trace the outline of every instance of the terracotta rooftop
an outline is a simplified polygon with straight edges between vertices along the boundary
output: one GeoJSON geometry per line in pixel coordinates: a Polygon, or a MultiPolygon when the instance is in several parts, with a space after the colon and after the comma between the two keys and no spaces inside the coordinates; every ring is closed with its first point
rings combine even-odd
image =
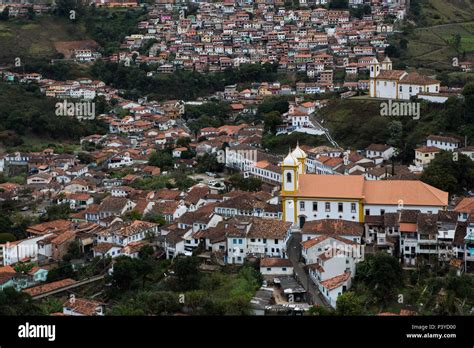
{"type": "Polygon", "coordinates": [[[292,267],[292,264],[290,260],[289,259],[277,258],[262,258],[260,261],[260,267],[292,267]]]}
{"type": "Polygon", "coordinates": [[[31,296],[35,296],[43,294],[70,285],[71,285],[77,282],[76,281],[72,279],[68,278],[61,280],[29,288],[23,290],[23,291],[31,296]]]}
{"type": "Polygon", "coordinates": [[[329,290],[331,290],[338,287],[343,283],[349,279],[351,274],[350,272],[345,272],[345,273],[323,281],[320,283],[321,285],[329,290]]]}

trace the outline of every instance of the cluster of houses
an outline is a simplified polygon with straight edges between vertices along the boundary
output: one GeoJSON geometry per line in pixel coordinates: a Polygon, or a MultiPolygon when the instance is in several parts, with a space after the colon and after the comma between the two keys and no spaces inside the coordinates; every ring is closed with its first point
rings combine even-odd
{"type": "Polygon", "coordinates": [[[464,155],[474,161],[474,146],[462,146],[462,141],[457,137],[437,135],[431,135],[426,138],[426,145],[424,145],[415,149],[414,171],[422,171],[425,167],[429,165],[436,155],[442,151],[449,151],[453,153],[454,160],[460,154],[464,155]]]}
{"type": "Polygon", "coordinates": [[[55,4],[50,2],[46,0],[36,1],[14,0],[0,0],[0,13],[8,9],[9,18],[24,18],[28,17],[32,13],[39,15],[49,13],[56,8],[55,4]]]}
{"type": "MultiPolygon", "coordinates": [[[[383,251],[397,257],[405,267],[414,267],[420,262],[440,261],[449,263],[460,271],[466,270],[470,261],[474,259],[474,220],[474,199],[465,198],[448,210],[448,194],[419,181],[387,176],[388,180],[373,180],[360,173],[353,172],[348,175],[311,171],[310,156],[299,146],[282,159],[258,149],[255,169],[261,170],[273,160],[278,179],[265,180],[261,191],[251,192],[236,190],[215,191],[206,183],[198,183],[186,190],[173,189],[147,190],[134,189],[131,184],[137,177],[159,175],[159,168],[133,162],[138,171],[120,179],[110,178],[93,166],[78,166],[73,155],[58,155],[51,151],[33,154],[16,154],[4,156],[5,169],[20,163],[39,173],[29,175],[27,185],[2,183],[2,191],[23,200],[22,189],[29,188],[29,198],[68,203],[73,212],[68,219],[45,222],[27,227],[28,238],[0,245],[0,261],[3,266],[2,286],[17,285],[13,279],[21,279],[10,268],[21,262],[33,262],[41,268],[60,260],[68,253],[71,243],[76,243],[87,256],[115,258],[121,256],[137,257],[142,246],[151,245],[168,258],[184,255],[204,254],[219,264],[241,264],[250,259],[260,259],[262,273],[270,278],[290,276],[293,267],[289,262],[288,241],[297,230],[302,234],[301,255],[311,280],[329,305],[335,308],[338,296],[350,287],[358,264],[367,252],[383,251]],[[139,213],[140,221],[130,218],[132,212],[139,213]],[[158,216],[162,218],[161,223],[151,222],[158,216]],[[62,171],[58,172],[60,163],[64,163],[62,171]]],[[[374,144],[365,150],[366,160],[382,163],[393,154],[393,149],[374,144]]],[[[228,128],[225,137],[238,142],[249,130],[245,126],[228,128]]],[[[329,159],[338,159],[346,166],[340,157],[342,150],[323,147],[312,151],[325,153],[329,159]]],[[[243,144],[228,148],[224,158],[239,158],[242,153],[243,144]]],[[[203,134],[216,141],[223,129],[202,129],[203,134]]],[[[254,162],[250,160],[240,163],[243,172],[258,176],[263,174],[249,170],[254,162]]],[[[44,273],[30,275],[40,283],[44,273]]]]}
{"type": "MultiPolygon", "coordinates": [[[[1,183],[0,199],[34,202],[45,207],[52,203],[67,204],[73,211],[68,220],[57,220],[28,227],[26,239],[0,245],[1,263],[6,267],[27,260],[43,265],[60,260],[67,254],[69,245],[75,241],[89,255],[99,257],[137,256],[143,245],[154,245],[168,258],[200,252],[206,253],[216,262],[222,264],[241,264],[250,258],[266,260],[262,270],[270,275],[289,272],[287,244],[293,232],[301,230],[303,234],[302,253],[311,279],[329,305],[335,307],[338,296],[349,288],[356,271],[355,265],[364,257],[365,247],[372,251],[382,250],[398,257],[405,267],[411,267],[431,257],[448,262],[454,261],[459,269],[466,269],[471,257],[469,210],[463,221],[448,209],[448,194],[419,181],[416,168],[425,166],[431,160],[422,152],[431,149],[461,152],[473,158],[469,147],[461,148],[459,139],[430,134],[425,146],[416,150],[415,168],[393,165],[391,158],[398,152],[393,146],[375,143],[362,150],[346,150],[339,147],[313,117],[316,111],[326,104],[326,100],[308,101],[299,97],[292,101],[278,128],[279,133],[301,132],[328,137],[334,146],[299,146],[285,157],[271,153],[262,148],[263,126],[242,123],[203,128],[193,135],[181,118],[185,104],[179,101],[152,102],[144,98],[137,102],[123,99],[101,82],[84,79],[62,82],[43,79],[40,74],[14,74],[20,82],[37,82],[45,94],[55,97],[90,99],[82,90],[118,100],[113,111],[96,117],[108,125],[108,134],[94,134],[80,139],[88,157],[87,163],[74,154],[56,154],[53,149],[27,153],[15,152],[0,157],[0,170],[9,176],[27,173],[26,184],[1,183]],[[254,177],[263,181],[261,192],[229,191],[226,186],[216,187],[209,183],[197,183],[187,190],[170,189],[144,190],[133,188],[133,181],[160,175],[162,169],[148,164],[152,151],[170,149],[175,168],[193,169],[202,155],[214,156],[231,171],[241,172],[245,178],[254,177]],[[129,221],[132,212],[138,213],[142,219],[129,221]],[[152,222],[157,217],[163,218],[160,224],[152,222]],[[113,175],[124,170],[126,175],[113,175]]],[[[252,111],[264,97],[282,86],[260,82],[241,92],[229,85],[220,96],[230,101],[233,115],[252,111]]],[[[469,204],[460,202],[465,212],[469,204]]],[[[392,71],[386,66],[382,71],[392,71]]]]}
{"type": "MultiPolygon", "coordinates": [[[[327,0],[299,0],[300,10],[285,9],[281,0],[246,2],[199,2],[196,14],[175,18],[173,1],[159,0],[155,6],[149,6],[146,20],[139,23],[140,34],[126,36],[120,53],[105,59],[159,64],[158,73],[169,73],[178,68],[207,72],[218,71],[248,63],[269,62],[277,64],[280,70],[302,72],[315,82],[298,82],[293,86],[264,82],[254,83],[239,91],[236,85],[227,86],[214,96],[231,104],[230,121],[244,114],[252,115],[267,95],[297,95],[277,127],[277,135],[297,132],[326,137],[332,146],[297,146],[284,157],[262,148],[263,125],[233,122],[217,127],[203,127],[194,135],[182,118],[186,103],[176,100],[157,102],[142,98],[137,102],[123,99],[117,90],[86,77],[64,82],[45,79],[39,74],[2,72],[2,80],[38,84],[43,94],[53,98],[91,101],[100,96],[116,102],[111,112],[96,117],[108,126],[108,134],[94,134],[80,139],[87,160],[77,154],[57,153],[52,149],[35,152],[13,152],[0,156],[0,170],[7,178],[26,173],[26,184],[0,183],[0,201],[12,200],[44,216],[49,204],[66,204],[72,211],[67,218],[38,223],[28,227],[26,238],[0,245],[0,289],[13,286],[37,297],[63,286],[73,286],[71,279],[45,284],[49,266],[63,259],[74,242],[87,257],[137,257],[143,246],[152,246],[169,260],[178,256],[204,255],[218,264],[240,265],[249,260],[260,260],[260,272],[270,280],[277,279],[288,294],[299,294],[305,291],[292,279],[294,264],[289,258],[288,243],[296,231],[302,234],[301,257],[309,278],[328,305],[335,308],[338,296],[349,289],[356,274],[356,266],[367,253],[382,251],[399,258],[404,267],[414,267],[420,263],[436,261],[446,262],[459,271],[466,271],[474,256],[474,197],[449,202],[447,193],[421,182],[418,175],[441,150],[464,154],[474,160],[474,147],[462,147],[460,139],[442,135],[428,135],[425,145],[416,149],[414,166],[393,165],[392,159],[398,152],[392,145],[374,143],[360,150],[341,149],[314,117],[316,111],[326,105],[326,100],[307,101],[299,95],[335,91],[334,71],[340,67],[349,77],[367,73],[367,79],[338,86],[367,90],[372,98],[407,99],[416,96],[432,101],[446,101],[439,81],[417,74],[393,69],[390,59],[384,56],[387,36],[394,28],[386,17],[404,18],[405,1],[349,1],[351,6],[370,5],[372,12],[361,19],[351,18],[348,11],[326,9],[327,0]],[[170,150],[174,168],[192,172],[201,157],[212,156],[230,172],[240,172],[244,178],[259,178],[263,183],[259,192],[249,192],[231,188],[230,181],[194,183],[187,189],[138,189],[134,182],[164,174],[163,169],[148,163],[151,153],[170,150]],[[36,265],[26,274],[20,274],[13,267],[30,261],[36,265]],[[155,40],[146,56],[137,52],[150,40],[155,40]],[[305,6],[317,6],[311,11],[305,6]]],[[[102,304],[84,299],[64,303],[63,315],[103,315],[102,304]]],[[[94,3],[100,7],[136,7],[136,2],[99,0],[94,3]]],[[[99,57],[91,50],[75,50],[74,59],[88,63],[99,57]]]]}
{"type": "MultiPolygon", "coordinates": [[[[317,78],[322,86],[331,86],[332,70],[337,66],[353,76],[368,70],[371,58],[380,53],[388,46],[387,37],[393,30],[394,24],[387,18],[404,19],[406,12],[406,2],[378,1],[364,1],[371,9],[371,14],[364,15],[361,19],[351,17],[348,10],[327,9],[328,1],[299,1],[300,10],[286,9],[282,0],[268,1],[242,2],[230,0],[219,2],[198,2],[197,12],[187,15],[188,10],[179,3],[173,4],[167,1],[160,1],[148,10],[148,19],[139,23],[138,27],[142,33],[127,36],[123,45],[130,53],[117,55],[113,60],[127,60],[136,54],[135,62],[156,63],[160,65],[158,72],[170,73],[177,69],[197,70],[201,72],[218,71],[248,63],[265,62],[277,63],[281,70],[305,72],[309,78],[317,78]],[[140,55],[137,50],[150,40],[156,40],[147,55],[140,55]],[[178,17],[172,14],[174,9],[180,12],[178,17]]],[[[365,5],[360,1],[350,1],[353,7],[365,5]]]]}

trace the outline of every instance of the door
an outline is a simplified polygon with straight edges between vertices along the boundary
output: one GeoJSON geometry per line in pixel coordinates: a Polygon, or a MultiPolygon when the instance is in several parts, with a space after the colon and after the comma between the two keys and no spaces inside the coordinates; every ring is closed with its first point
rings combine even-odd
{"type": "Polygon", "coordinates": [[[300,216],[299,219],[299,226],[301,229],[304,225],[306,220],[306,217],[304,216],[300,216]]]}

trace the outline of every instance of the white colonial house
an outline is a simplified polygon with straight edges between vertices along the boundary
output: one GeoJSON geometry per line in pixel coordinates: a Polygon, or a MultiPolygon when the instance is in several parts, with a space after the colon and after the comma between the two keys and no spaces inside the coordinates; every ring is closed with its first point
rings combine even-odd
{"type": "Polygon", "coordinates": [[[337,298],[344,292],[348,290],[356,271],[356,264],[361,258],[359,244],[340,237],[323,235],[310,240],[302,242],[302,255],[305,259],[309,272],[309,276],[331,307],[336,308],[337,298]]]}
{"type": "Polygon", "coordinates": [[[263,258],[268,257],[286,258],[286,238],[288,237],[291,224],[280,220],[251,217],[252,218],[235,219],[232,223],[232,226],[226,226],[230,230],[226,233],[227,245],[227,250],[226,263],[233,264],[243,264],[246,258],[251,257],[263,258]]]}
{"type": "Polygon", "coordinates": [[[433,135],[429,135],[427,138],[427,144],[425,144],[429,147],[433,146],[446,151],[453,151],[457,149],[458,149],[460,142],[457,138],[446,136],[433,135]]]}
{"type": "Polygon", "coordinates": [[[366,149],[366,157],[371,159],[374,158],[383,158],[383,160],[389,160],[395,153],[395,148],[389,145],[383,144],[371,144],[366,149]]]}

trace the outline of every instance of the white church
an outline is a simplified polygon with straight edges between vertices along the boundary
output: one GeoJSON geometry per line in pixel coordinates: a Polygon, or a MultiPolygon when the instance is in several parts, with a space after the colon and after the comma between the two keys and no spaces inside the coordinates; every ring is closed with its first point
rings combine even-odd
{"type": "Polygon", "coordinates": [[[392,70],[392,62],[388,56],[380,64],[376,58],[370,66],[370,74],[369,93],[370,97],[379,98],[409,100],[411,97],[416,96],[421,93],[439,93],[440,87],[440,81],[419,74],[415,72],[409,73],[403,70],[392,70]]]}
{"type": "Polygon", "coordinates": [[[380,216],[387,212],[393,213],[403,209],[414,209],[419,210],[423,213],[436,213],[440,210],[446,210],[448,203],[448,193],[417,180],[367,180],[361,175],[334,175],[306,174],[306,154],[298,145],[294,150],[289,152],[281,164],[282,172],[282,183],[281,194],[284,220],[300,227],[307,221],[326,219],[335,219],[358,222],[364,222],[365,216],[371,215],[380,216]]]}

